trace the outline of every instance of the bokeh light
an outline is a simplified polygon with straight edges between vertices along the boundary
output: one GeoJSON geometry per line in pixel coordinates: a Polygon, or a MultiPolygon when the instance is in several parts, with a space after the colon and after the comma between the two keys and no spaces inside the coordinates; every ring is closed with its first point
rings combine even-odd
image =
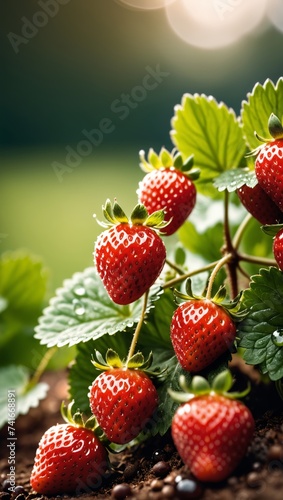
{"type": "Polygon", "coordinates": [[[274,25],[279,31],[283,32],[283,4],[282,0],[270,0],[269,4],[268,5],[268,16],[271,21],[274,25]]]}
{"type": "Polygon", "coordinates": [[[169,24],[175,33],[186,42],[194,46],[206,49],[214,49],[226,46],[236,42],[260,25],[266,17],[266,13],[268,0],[250,0],[246,2],[242,0],[229,0],[223,1],[213,0],[178,0],[173,3],[165,7],[169,24]]]}
{"type": "Polygon", "coordinates": [[[153,10],[163,8],[167,5],[175,1],[176,0],[116,0],[117,3],[122,4],[125,6],[136,9],[141,10],[153,10]]]}

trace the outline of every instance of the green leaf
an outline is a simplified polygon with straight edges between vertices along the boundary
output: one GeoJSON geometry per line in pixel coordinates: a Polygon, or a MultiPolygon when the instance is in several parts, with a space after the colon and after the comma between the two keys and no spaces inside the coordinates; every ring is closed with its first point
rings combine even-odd
{"type": "Polygon", "coordinates": [[[239,347],[244,348],[244,359],[249,364],[258,365],[263,373],[268,373],[271,380],[277,380],[283,377],[283,347],[277,342],[278,338],[276,334],[283,329],[283,312],[282,308],[283,298],[283,273],[274,267],[267,269],[261,269],[258,275],[253,276],[251,282],[250,287],[244,291],[242,299],[243,303],[242,305],[248,312],[246,318],[238,324],[239,347]]]}
{"type": "Polygon", "coordinates": [[[223,226],[220,222],[209,228],[204,232],[200,234],[195,226],[187,220],[178,232],[179,239],[184,246],[186,248],[193,253],[203,257],[206,261],[211,262],[220,258],[221,254],[220,250],[223,242],[223,226]]]}
{"type": "Polygon", "coordinates": [[[219,176],[214,180],[214,185],[220,192],[226,189],[230,192],[235,191],[245,184],[252,188],[257,184],[257,179],[254,171],[252,171],[247,168],[237,168],[239,169],[234,169],[226,171],[219,176]]]}
{"type": "Polygon", "coordinates": [[[184,94],[181,105],[175,106],[175,114],[172,120],[172,126],[171,137],[173,142],[185,158],[193,154],[195,167],[200,168],[201,174],[197,183],[198,191],[210,196],[215,196],[215,189],[212,184],[215,177],[226,170],[238,167],[245,152],[246,146],[242,134],[240,124],[233,110],[228,108],[224,103],[218,103],[212,96],[184,94]]]}
{"type": "MultiPolygon", "coordinates": [[[[58,289],[55,297],[51,299],[50,304],[43,312],[36,330],[35,338],[39,339],[41,344],[45,344],[49,347],[56,345],[60,347],[67,345],[71,346],[83,342],[98,338],[106,334],[112,335],[117,332],[131,327],[138,322],[141,314],[143,298],[128,306],[115,305],[109,297],[93,266],[80,273],[75,273],[72,278],[64,281],[63,287],[58,289]]],[[[157,286],[151,288],[147,311],[152,307],[152,301],[157,299],[161,289],[157,286]]]]}
{"type": "Polygon", "coordinates": [[[38,406],[39,401],[45,398],[49,386],[45,383],[39,383],[35,386],[28,388],[29,378],[29,372],[26,367],[13,365],[0,368],[0,378],[1,382],[0,391],[0,429],[7,421],[12,433],[15,426],[11,423],[21,414],[27,414],[30,409],[38,406]]]}
{"type": "Polygon", "coordinates": [[[263,85],[257,83],[254,87],[251,93],[247,94],[247,100],[242,103],[241,115],[243,126],[243,132],[247,143],[251,150],[256,149],[261,143],[255,135],[255,131],[260,136],[267,139],[272,140],[272,137],[269,131],[268,125],[269,117],[273,112],[282,122],[283,114],[283,79],[281,76],[275,85],[270,79],[267,79],[263,85]]]}
{"type": "Polygon", "coordinates": [[[271,225],[265,225],[261,227],[261,228],[265,234],[269,235],[267,236],[275,237],[279,231],[283,229],[283,224],[273,224],[271,225]]]}
{"type": "Polygon", "coordinates": [[[0,296],[1,300],[0,323],[0,345],[4,345],[11,337],[25,329],[31,329],[36,323],[38,318],[42,311],[47,284],[47,272],[41,260],[24,252],[7,252],[1,256],[0,263],[0,296]]]}

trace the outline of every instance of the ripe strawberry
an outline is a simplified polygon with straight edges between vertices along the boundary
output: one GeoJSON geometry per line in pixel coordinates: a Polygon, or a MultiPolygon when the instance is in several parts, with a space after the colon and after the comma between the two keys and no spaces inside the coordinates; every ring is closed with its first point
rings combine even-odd
{"type": "Polygon", "coordinates": [[[108,200],[103,212],[110,223],[105,226],[109,229],[98,236],[95,246],[94,259],[97,271],[111,299],[117,304],[126,305],[135,301],[143,295],[154,283],[163,269],[166,257],[166,249],[164,243],[156,230],[163,227],[164,212],[157,212],[149,216],[143,205],[138,205],[133,211],[130,222],[116,202],[112,208],[108,200]]]}
{"type": "Polygon", "coordinates": [[[100,374],[94,381],[89,391],[90,407],[98,422],[109,440],[115,443],[122,444],[129,442],[137,436],[147,423],[157,407],[158,403],[158,396],[156,388],[149,377],[143,371],[135,369],[128,369],[124,368],[111,368],[100,374]]]}
{"type": "Polygon", "coordinates": [[[234,322],[228,312],[221,306],[207,299],[193,299],[185,302],[178,306],[172,318],[171,325],[171,339],[177,358],[183,369],[192,372],[197,372],[202,370],[212,363],[222,354],[232,346],[236,336],[236,327],[234,322]]]}
{"type": "Polygon", "coordinates": [[[40,440],[36,454],[33,468],[31,473],[30,482],[32,488],[38,493],[45,495],[58,495],[70,493],[74,494],[83,488],[86,491],[100,486],[102,477],[108,466],[106,450],[92,430],[78,425],[74,423],[66,423],[53,426],[46,431],[40,440]]]}
{"type": "Polygon", "coordinates": [[[254,419],[248,408],[240,402],[214,393],[195,397],[178,408],[172,420],[172,436],[177,449],[183,461],[199,481],[219,482],[227,478],[233,471],[245,455],[251,440],[254,429],[254,419]]]}
{"type": "Polygon", "coordinates": [[[279,268],[283,271],[283,229],[280,229],[276,235],[275,236],[273,242],[273,252],[274,256],[279,268]]]}
{"type": "Polygon", "coordinates": [[[255,163],[255,173],[259,183],[264,190],[276,204],[283,213],[283,128],[279,119],[273,114],[271,113],[268,124],[269,131],[274,140],[269,141],[261,147],[255,163]]]}
{"type": "Polygon", "coordinates": [[[283,222],[283,214],[279,208],[266,192],[262,188],[260,184],[256,184],[256,186],[252,188],[246,185],[241,186],[237,191],[238,196],[243,205],[252,216],[259,221],[262,225],[269,224],[275,224],[283,222]]]}
{"type": "MultiPolygon", "coordinates": [[[[160,157],[154,156],[155,161],[153,160],[154,166],[144,160],[144,152],[140,153],[142,162],[141,163],[142,168],[148,172],[140,183],[137,191],[139,202],[143,204],[150,214],[157,210],[164,209],[166,213],[165,220],[170,223],[164,228],[163,233],[168,236],[176,232],[186,220],[194,208],[196,201],[196,189],[194,184],[187,173],[185,173],[174,165],[174,158],[170,153],[163,149],[161,150],[160,157]],[[158,163],[155,158],[159,159],[158,163]]],[[[152,151],[148,157],[153,155],[152,151]]],[[[180,155],[177,160],[180,161],[180,155]]],[[[179,167],[183,167],[182,163],[179,167]]]]}

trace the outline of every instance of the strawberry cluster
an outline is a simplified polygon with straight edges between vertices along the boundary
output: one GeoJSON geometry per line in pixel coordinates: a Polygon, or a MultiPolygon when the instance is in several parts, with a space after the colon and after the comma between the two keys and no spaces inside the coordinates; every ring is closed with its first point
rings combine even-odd
{"type": "MultiPolygon", "coordinates": [[[[48,430],[43,436],[38,448],[31,477],[31,486],[38,493],[49,495],[82,491],[83,487],[91,489],[100,485],[109,467],[108,454],[112,443],[123,445],[130,443],[142,432],[158,408],[158,377],[163,375],[159,372],[150,372],[151,356],[146,362],[141,352],[135,352],[139,332],[144,319],[149,290],[162,273],[166,262],[166,248],[163,238],[176,232],[191,214],[196,202],[196,188],[193,180],[200,174],[193,167],[193,157],[184,162],[180,154],[162,149],[159,155],[151,150],[146,161],[143,152],[140,153],[141,165],[146,174],[137,191],[138,202],[129,219],[116,201],[112,204],[108,199],[102,208],[106,221],[100,223],[105,229],[97,238],[94,251],[94,261],[96,269],[109,296],[115,304],[126,306],[144,296],[144,307],[141,319],[136,329],[127,358],[122,361],[115,351],[109,348],[104,359],[98,351],[93,362],[95,368],[103,371],[93,381],[88,394],[89,404],[93,417],[85,422],[78,411],[73,417],[69,409],[67,421],[48,430]]],[[[231,473],[245,454],[253,435],[254,421],[248,409],[228,392],[233,381],[228,371],[210,387],[204,378],[201,384],[199,374],[226,353],[233,352],[236,336],[237,306],[233,303],[226,303],[223,287],[211,298],[213,274],[205,295],[197,298],[189,289],[188,279],[186,295],[175,289],[175,299],[182,299],[173,316],[170,330],[172,345],[177,359],[184,371],[197,374],[186,397],[171,392],[171,396],[183,403],[175,413],[172,423],[172,435],[177,448],[184,462],[200,481],[221,481],[231,473]]],[[[265,154],[262,150],[257,163],[267,168],[270,147],[265,154]]],[[[271,158],[282,158],[277,142],[271,148],[271,158]]],[[[230,263],[230,253],[220,264],[230,263]]]]}

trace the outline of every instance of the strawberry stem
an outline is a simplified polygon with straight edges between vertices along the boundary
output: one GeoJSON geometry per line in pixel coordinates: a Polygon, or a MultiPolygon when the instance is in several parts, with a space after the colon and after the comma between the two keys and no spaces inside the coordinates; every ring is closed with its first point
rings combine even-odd
{"type": "Polygon", "coordinates": [[[30,380],[26,388],[27,393],[29,389],[36,385],[40,379],[46,368],[49,362],[57,350],[57,346],[53,346],[52,348],[48,349],[42,358],[36,370],[30,380]]]}
{"type": "Polygon", "coordinates": [[[168,259],[166,259],[166,264],[178,273],[178,274],[182,276],[186,274],[185,273],[183,269],[174,263],[172,262],[168,259]]]}
{"type": "Polygon", "coordinates": [[[247,226],[252,219],[253,218],[251,214],[247,214],[247,215],[239,226],[234,236],[232,244],[235,251],[236,250],[238,249],[241,242],[242,238],[247,226]]]}
{"type": "Polygon", "coordinates": [[[178,284],[195,275],[208,271],[212,269],[216,266],[219,261],[215,261],[213,262],[195,270],[189,272],[173,279],[167,282],[163,285],[163,289],[171,288],[178,284]]]}
{"type": "Polygon", "coordinates": [[[143,306],[140,318],[135,330],[130,347],[127,357],[126,363],[125,365],[126,369],[130,360],[134,354],[136,346],[140,332],[144,319],[146,311],[148,298],[149,293],[149,289],[144,295],[144,299],[143,306]]]}
{"type": "Polygon", "coordinates": [[[233,259],[233,254],[231,253],[227,253],[218,261],[211,274],[209,278],[207,290],[206,295],[206,299],[210,300],[211,299],[212,291],[213,284],[216,276],[220,269],[226,264],[233,259]]]}

